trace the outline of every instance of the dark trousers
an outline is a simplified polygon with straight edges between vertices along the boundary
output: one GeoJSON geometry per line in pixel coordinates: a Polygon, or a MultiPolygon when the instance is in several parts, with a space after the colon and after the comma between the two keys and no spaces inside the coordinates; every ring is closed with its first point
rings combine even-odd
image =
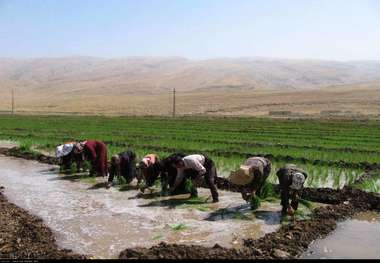
{"type": "Polygon", "coordinates": [[[63,170],[71,170],[72,165],[75,161],[77,172],[79,172],[83,165],[83,161],[84,159],[82,154],[76,154],[73,152],[71,152],[71,153],[61,158],[61,163],[60,163],[63,170]]]}
{"type": "MultiPolygon", "coordinates": [[[[115,176],[121,176],[125,179],[126,183],[127,184],[131,183],[136,176],[136,173],[133,166],[134,166],[134,162],[127,164],[126,163],[127,167],[121,167],[123,164],[111,164],[111,166],[109,172],[108,182],[113,182],[115,176]]],[[[138,180],[138,184],[140,183],[141,179],[142,178],[137,178],[138,180]]]]}
{"type": "Polygon", "coordinates": [[[281,196],[282,213],[286,213],[287,209],[289,206],[289,199],[291,199],[291,203],[290,206],[295,210],[299,209],[298,208],[299,200],[299,195],[300,195],[299,191],[290,189],[291,179],[289,174],[287,173],[279,173],[278,176],[280,186],[281,196]]]}
{"type": "MultiPolygon", "coordinates": [[[[204,166],[206,170],[206,172],[204,175],[204,179],[206,183],[206,184],[210,190],[212,195],[213,201],[218,201],[218,192],[215,184],[215,180],[217,176],[216,168],[214,162],[210,159],[207,157],[205,157],[205,161],[204,166]]],[[[192,186],[191,193],[192,196],[197,196],[198,194],[197,190],[197,186],[200,185],[201,176],[194,170],[190,169],[187,169],[184,171],[186,178],[191,178],[192,182],[192,186]]]]}
{"type": "Polygon", "coordinates": [[[263,186],[264,186],[266,180],[270,174],[271,170],[271,164],[269,161],[268,163],[263,169],[263,173],[259,170],[258,169],[254,169],[253,173],[254,173],[253,179],[247,186],[242,189],[242,195],[245,200],[255,192],[256,196],[260,194],[263,186]]]}

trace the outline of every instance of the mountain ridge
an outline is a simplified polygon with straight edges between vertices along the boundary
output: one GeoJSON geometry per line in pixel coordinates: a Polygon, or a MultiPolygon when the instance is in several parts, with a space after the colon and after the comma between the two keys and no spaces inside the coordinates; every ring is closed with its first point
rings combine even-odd
{"type": "Polygon", "coordinates": [[[0,79],[1,83],[0,92],[15,87],[26,92],[48,92],[61,94],[63,90],[65,94],[91,94],[95,95],[112,94],[161,93],[175,88],[179,91],[188,92],[211,89],[240,90],[286,90],[322,88],[328,86],[350,85],[360,83],[380,81],[380,61],[346,61],[348,62],[301,59],[284,59],[251,57],[233,58],[220,58],[197,60],[174,56],[168,57],[146,57],[106,58],[82,56],[71,56],[73,57],[50,58],[30,58],[26,59],[12,58],[0,58],[0,79]]]}

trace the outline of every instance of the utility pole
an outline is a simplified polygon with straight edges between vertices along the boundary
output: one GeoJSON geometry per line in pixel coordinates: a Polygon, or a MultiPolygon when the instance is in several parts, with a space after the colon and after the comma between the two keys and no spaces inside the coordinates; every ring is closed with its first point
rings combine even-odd
{"type": "Polygon", "coordinates": [[[176,96],[175,98],[176,94],[175,87],[173,90],[173,117],[174,119],[176,112],[175,114],[176,108],[176,96]]]}
{"type": "Polygon", "coordinates": [[[12,98],[11,106],[12,104],[11,108],[12,107],[11,113],[12,111],[12,115],[14,115],[14,87],[12,87],[12,97],[11,100],[12,98]]]}

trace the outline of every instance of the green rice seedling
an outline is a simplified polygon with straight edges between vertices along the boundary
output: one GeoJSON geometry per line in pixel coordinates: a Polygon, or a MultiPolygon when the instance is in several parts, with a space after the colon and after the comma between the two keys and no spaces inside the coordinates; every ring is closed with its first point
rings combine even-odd
{"type": "Polygon", "coordinates": [[[266,182],[262,188],[260,193],[258,193],[258,196],[262,199],[266,199],[272,197],[272,198],[276,198],[280,195],[275,191],[275,185],[271,183],[266,182]]]}
{"type": "Polygon", "coordinates": [[[91,163],[90,162],[86,160],[86,161],[83,162],[83,170],[86,171],[90,170],[91,168],[91,163]]]}
{"type": "Polygon", "coordinates": [[[185,186],[185,190],[190,193],[191,192],[193,188],[193,184],[191,180],[190,179],[186,179],[185,186]]]}
{"type": "Polygon", "coordinates": [[[170,227],[173,231],[180,231],[184,230],[188,228],[185,224],[181,223],[176,223],[178,224],[171,224],[170,227]]]}
{"type": "Polygon", "coordinates": [[[275,197],[272,197],[271,196],[261,199],[262,202],[265,202],[274,203],[279,201],[279,198],[275,197]]]}
{"type": "Polygon", "coordinates": [[[210,208],[203,206],[200,206],[196,207],[197,210],[202,212],[206,212],[210,210],[210,208]]]}
{"type": "Polygon", "coordinates": [[[123,176],[117,176],[117,184],[121,186],[126,184],[127,181],[126,180],[123,176]]]}
{"type": "Polygon", "coordinates": [[[184,202],[187,204],[203,204],[207,203],[207,198],[205,197],[192,197],[188,199],[184,202]]]}
{"type": "Polygon", "coordinates": [[[85,177],[81,179],[80,180],[82,181],[89,184],[96,184],[97,182],[97,181],[95,177],[85,177]]]}
{"type": "Polygon", "coordinates": [[[75,173],[77,170],[77,166],[75,162],[72,162],[70,168],[70,173],[75,173]]]}
{"type": "Polygon", "coordinates": [[[21,151],[26,152],[31,152],[32,144],[32,142],[30,141],[24,141],[20,144],[19,148],[21,151]]]}
{"type": "Polygon", "coordinates": [[[238,211],[233,214],[233,219],[242,220],[251,220],[249,217],[238,211]]]}
{"type": "Polygon", "coordinates": [[[380,193],[380,183],[378,179],[378,181],[372,180],[368,180],[364,182],[358,187],[361,189],[365,191],[370,192],[380,193]]]}
{"type": "Polygon", "coordinates": [[[362,182],[357,184],[353,184],[352,186],[368,192],[380,193],[380,170],[376,170],[370,172],[371,177],[362,182]]]}
{"type": "Polygon", "coordinates": [[[180,205],[179,208],[188,208],[195,209],[202,212],[206,212],[210,210],[210,209],[207,205],[207,198],[203,197],[191,197],[184,202],[184,204],[180,205]]]}
{"type": "Polygon", "coordinates": [[[319,179],[319,186],[328,186],[329,184],[329,180],[331,172],[332,171],[328,169],[324,169],[320,166],[313,166],[313,168],[314,176],[319,179]]]}
{"type": "Polygon", "coordinates": [[[255,210],[259,208],[261,205],[261,201],[259,197],[255,195],[255,196],[252,197],[250,201],[250,204],[251,210],[255,210]]]}
{"type": "Polygon", "coordinates": [[[310,213],[304,211],[299,209],[300,210],[295,211],[295,215],[294,215],[297,221],[298,220],[308,220],[312,217],[310,217],[310,213]]]}
{"type": "Polygon", "coordinates": [[[308,201],[304,199],[299,199],[299,203],[308,208],[309,209],[313,209],[313,206],[312,202],[308,201]]]}
{"type": "Polygon", "coordinates": [[[331,169],[333,178],[333,187],[338,189],[341,188],[341,179],[343,179],[344,182],[344,178],[341,177],[345,176],[344,175],[343,171],[339,168],[335,170],[333,169],[331,169]]]}
{"type": "Polygon", "coordinates": [[[348,169],[347,171],[349,174],[349,178],[347,183],[348,185],[352,185],[358,178],[363,172],[363,171],[355,169],[348,169]]]}
{"type": "Polygon", "coordinates": [[[159,234],[154,236],[153,236],[152,240],[158,240],[164,237],[162,236],[164,235],[159,234]]]}
{"type": "Polygon", "coordinates": [[[199,211],[204,212],[210,211],[210,208],[205,204],[188,204],[186,203],[182,205],[177,208],[190,209],[195,209],[199,211]]]}

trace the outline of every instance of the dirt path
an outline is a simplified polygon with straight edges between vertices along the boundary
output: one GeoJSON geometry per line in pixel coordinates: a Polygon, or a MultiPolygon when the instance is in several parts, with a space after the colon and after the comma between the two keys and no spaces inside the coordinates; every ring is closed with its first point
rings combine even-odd
{"type": "Polygon", "coordinates": [[[72,253],[70,250],[62,250],[57,247],[53,234],[49,228],[44,225],[41,219],[30,214],[26,211],[9,202],[0,190],[0,259],[85,259],[85,256],[72,253]]]}

